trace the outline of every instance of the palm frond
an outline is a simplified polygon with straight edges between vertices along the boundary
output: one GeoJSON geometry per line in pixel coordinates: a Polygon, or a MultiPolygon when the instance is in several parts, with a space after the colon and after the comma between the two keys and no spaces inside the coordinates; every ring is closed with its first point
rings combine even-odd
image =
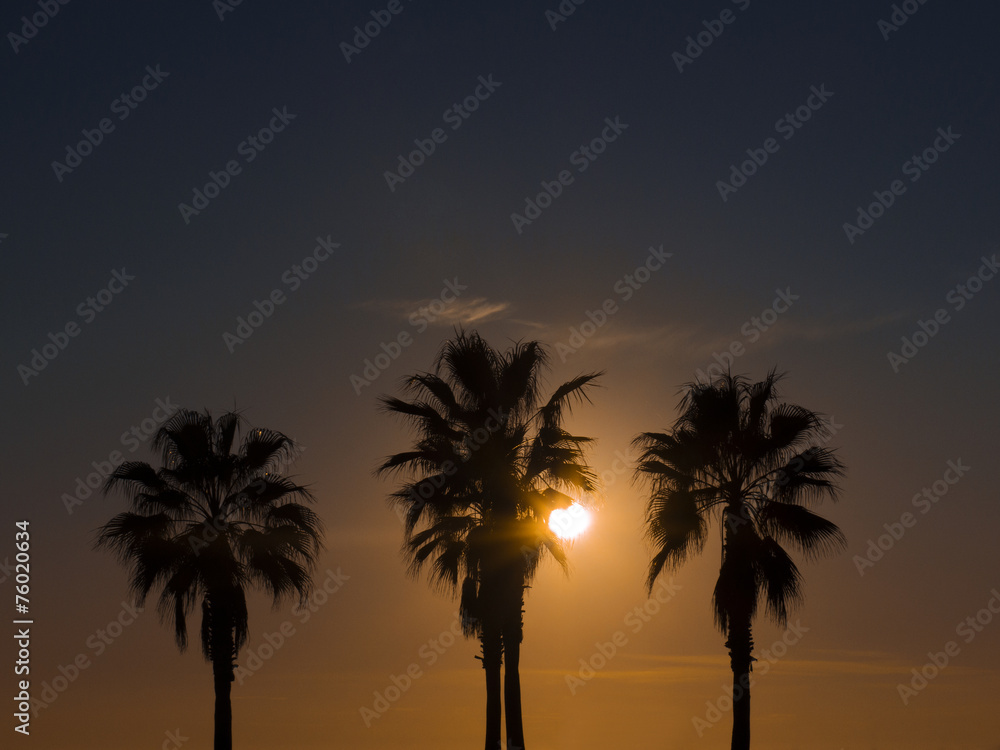
{"type": "Polygon", "coordinates": [[[294,442],[280,431],[248,428],[240,441],[236,440],[246,421],[236,412],[225,413],[214,421],[209,411],[179,410],[153,437],[153,448],[162,452],[163,466],[157,470],[144,462],[124,462],[112,472],[105,484],[105,493],[118,492],[129,500],[131,509],[112,518],[99,529],[94,546],[111,552],[130,571],[130,586],[140,604],[155,590],[159,590],[157,609],[162,620],[173,625],[175,640],[182,651],[187,646],[187,620],[200,601],[203,605],[202,648],[206,656],[212,654],[212,638],[235,651],[220,658],[232,658],[247,639],[246,587],[261,586],[271,595],[275,606],[288,595],[306,596],[315,560],[322,545],[323,526],[317,514],[301,503],[314,501],[309,489],[273,471],[294,455],[294,442]]]}
{"type": "Polygon", "coordinates": [[[812,558],[827,554],[831,554],[846,547],[846,538],[837,525],[802,506],[771,501],[764,504],[760,512],[761,526],[773,537],[790,541],[808,558],[812,558]]]}
{"type": "Polygon", "coordinates": [[[767,613],[775,624],[782,626],[786,624],[790,609],[801,600],[801,576],[797,567],[787,553],[773,538],[765,537],[759,543],[759,552],[754,557],[758,590],[763,590],[767,613]]]}

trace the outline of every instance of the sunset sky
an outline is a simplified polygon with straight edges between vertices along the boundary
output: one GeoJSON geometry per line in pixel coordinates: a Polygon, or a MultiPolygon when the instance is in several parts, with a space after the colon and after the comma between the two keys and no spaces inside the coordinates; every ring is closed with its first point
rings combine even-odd
{"type": "MultiPolygon", "coordinates": [[[[4,142],[0,199],[6,498],[0,509],[0,598],[13,621],[15,521],[31,522],[32,697],[46,701],[24,738],[5,719],[3,747],[94,750],[212,746],[212,672],[195,645],[182,655],[152,606],[134,616],[124,569],[92,548],[96,529],[125,505],[86,487],[120,459],[156,461],[148,439],[172,409],[242,410],[250,424],[284,431],[305,449],[287,472],[311,488],[327,530],[310,609],[251,601],[250,637],[233,690],[234,748],[459,749],[482,746],[486,695],[477,642],[455,638],[457,602],[405,572],[401,524],[385,500],[396,484],[372,476],[383,457],[410,447],[411,434],[377,406],[410,373],[427,370],[456,325],[479,331],[495,348],[534,339],[550,347],[549,390],[581,372],[606,371],[591,404],[574,409],[567,427],[597,439],[588,457],[603,483],[591,528],[569,547],[569,576],[549,560],[527,593],[521,673],[526,739],[531,750],[729,748],[732,717],[725,695],[733,673],[709,603],[720,560],[719,533],[650,600],[643,586],[650,550],[643,539],[644,486],[632,483],[634,435],[672,426],[682,386],[725,365],[756,380],[773,367],[788,373],[781,396],[827,415],[845,474],[840,501],[820,509],[847,534],[846,552],[804,562],[805,598],[786,631],[759,619],[752,711],[754,746],[780,750],[998,750],[1000,746],[1000,505],[998,496],[1000,259],[996,6],[967,2],[803,3],[714,0],[675,8],[644,2],[455,3],[158,2],[115,5],[14,0],[0,14],[4,142]],[[934,677],[914,691],[920,669],[934,677]]],[[[15,646],[0,648],[3,696],[15,696],[15,646]]]]}

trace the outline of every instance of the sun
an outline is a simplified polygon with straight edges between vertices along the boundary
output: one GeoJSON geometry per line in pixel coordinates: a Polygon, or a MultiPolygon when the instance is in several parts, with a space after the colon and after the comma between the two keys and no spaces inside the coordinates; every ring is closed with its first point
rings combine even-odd
{"type": "Polygon", "coordinates": [[[561,539],[570,540],[580,536],[591,524],[591,513],[579,503],[575,503],[567,509],[555,509],[550,514],[548,522],[549,528],[561,539]]]}

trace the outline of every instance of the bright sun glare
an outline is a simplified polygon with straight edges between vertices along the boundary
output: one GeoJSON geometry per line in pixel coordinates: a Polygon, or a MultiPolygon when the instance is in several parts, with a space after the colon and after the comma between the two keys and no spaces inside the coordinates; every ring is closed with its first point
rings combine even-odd
{"type": "Polygon", "coordinates": [[[567,509],[556,509],[550,513],[548,524],[551,530],[559,537],[567,540],[576,538],[588,528],[591,522],[591,516],[589,511],[579,504],[575,503],[567,509]]]}

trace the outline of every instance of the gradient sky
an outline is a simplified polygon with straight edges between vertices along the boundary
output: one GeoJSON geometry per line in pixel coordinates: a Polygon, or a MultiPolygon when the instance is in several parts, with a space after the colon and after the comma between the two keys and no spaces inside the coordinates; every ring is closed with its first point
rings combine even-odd
{"type": "MultiPolygon", "coordinates": [[[[395,393],[403,376],[427,368],[456,323],[477,329],[496,347],[531,338],[552,346],[551,387],[586,370],[607,370],[593,405],[573,412],[570,429],[599,439],[590,456],[605,485],[595,524],[571,549],[571,575],[546,565],[528,594],[522,668],[526,737],[533,749],[728,748],[731,713],[700,733],[693,719],[710,718],[732,676],[709,603],[719,558],[718,538],[674,576],[673,596],[644,622],[629,614],[644,606],[643,492],[625,467],[632,436],[673,424],[680,389],[735,344],[734,371],[759,379],[772,365],[788,372],[782,396],[833,417],[835,445],[848,468],[840,503],[823,508],[850,540],[845,553],[808,565],[797,636],[752,692],[754,744],[780,750],[997,750],[1000,623],[960,630],[1000,588],[996,450],[1000,280],[968,281],[999,253],[996,7],[969,2],[901,3],[916,12],[891,29],[892,3],[697,2],[680,9],[589,0],[558,21],[558,3],[400,3],[387,26],[347,61],[342,46],[389,3],[288,3],[218,3],[64,4],[31,38],[17,39],[39,3],[16,0],[0,13],[4,143],[0,194],[6,499],[0,511],[0,593],[13,597],[14,521],[29,519],[32,533],[33,690],[37,695],[79,657],[87,664],[16,741],[40,749],[210,747],[212,673],[195,648],[180,656],[152,607],[124,628],[110,627],[129,601],[124,570],[91,548],[95,529],[123,506],[96,493],[67,509],[65,499],[109,457],[155,459],[128,430],[154,427],[157,401],[218,413],[237,405],[252,424],[284,431],[306,448],[289,472],[312,488],[329,531],[316,584],[333,572],[342,585],[309,615],[254,599],[247,659],[269,656],[234,688],[234,737],[238,748],[468,748],[482,742],[485,695],[476,642],[450,640],[456,603],[407,575],[399,556],[402,527],[384,501],[394,485],[371,477],[380,458],[409,446],[406,429],[375,409],[379,393],[395,393]],[[948,666],[904,705],[897,688],[954,640],[948,666]],[[875,564],[859,571],[858,558],[907,511],[915,521],[875,564]],[[283,300],[243,344],[223,338],[275,290],[283,300]],[[360,712],[407,670],[419,675],[369,728],[360,712]],[[232,160],[235,174],[197,216],[178,208],[232,160]],[[440,127],[435,152],[391,190],[386,175],[440,127]],[[561,193],[527,226],[510,218],[566,169],[561,193]],[[620,630],[627,642],[583,687],[566,684],[620,630]],[[359,394],[352,382],[401,333],[409,343],[359,394]],[[861,236],[844,228],[898,180],[892,202],[861,236]],[[54,166],[105,118],[105,132],[71,172],[54,166]],[[718,185],[755,153],[763,163],[724,201],[718,185]],[[68,324],[74,332],[36,374],[23,370],[68,324]],[[904,362],[889,360],[922,324],[936,332],[904,362]],[[609,298],[616,311],[583,341],[571,337],[609,298]],[[650,247],[672,255],[640,285],[626,279],[650,258],[650,247]],[[707,29],[722,30],[689,64],[676,56],[707,29]],[[616,136],[592,162],[576,153],[601,135],[616,136]],[[484,98],[465,120],[450,110],[478,89],[484,98]],[[316,238],[339,245],[307,274],[316,238]],[[244,141],[272,123],[283,127],[259,150],[244,141]],[[119,99],[145,80],[149,88],[131,110],[119,99]],[[931,505],[914,497],[935,484],[948,492],[931,505]],[[289,634],[272,655],[266,644],[284,625],[289,634]]],[[[770,649],[784,632],[761,620],[754,630],[759,649],[770,649]]],[[[14,650],[7,640],[0,683],[12,695],[14,650]]]]}

